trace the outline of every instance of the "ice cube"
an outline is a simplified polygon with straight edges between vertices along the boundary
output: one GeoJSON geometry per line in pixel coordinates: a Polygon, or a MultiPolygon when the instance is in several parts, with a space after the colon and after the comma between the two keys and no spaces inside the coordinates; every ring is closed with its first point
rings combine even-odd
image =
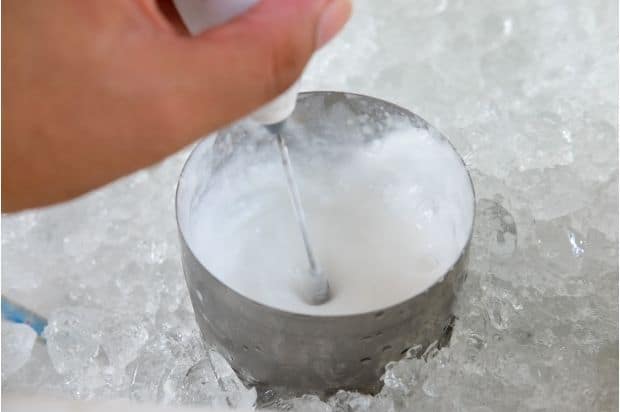
{"type": "Polygon", "coordinates": [[[210,350],[207,357],[194,365],[187,371],[182,387],[183,399],[185,403],[205,405],[223,408],[253,408],[256,402],[257,396],[256,389],[245,387],[225,359],[217,351],[210,350]]]}
{"type": "Polygon", "coordinates": [[[48,325],[44,332],[49,356],[57,372],[78,385],[90,388],[99,386],[104,383],[101,373],[103,369],[109,366],[109,360],[100,343],[101,333],[98,327],[102,319],[102,313],[94,309],[71,307],[57,310],[50,316],[48,325]]]}
{"type": "Polygon", "coordinates": [[[136,358],[141,348],[148,340],[148,333],[145,320],[140,316],[123,315],[111,316],[109,315],[104,317],[103,321],[97,326],[101,328],[100,338],[101,346],[107,355],[112,366],[120,370],[124,369],[126,365],[136,358]]]}
{"type": "Polygon", "coordinates": [[[31,353],[37,337],[36,332],[28,325],[2,321],[2,379],[3,381],[17,371],[30,359],[31,353]]]}

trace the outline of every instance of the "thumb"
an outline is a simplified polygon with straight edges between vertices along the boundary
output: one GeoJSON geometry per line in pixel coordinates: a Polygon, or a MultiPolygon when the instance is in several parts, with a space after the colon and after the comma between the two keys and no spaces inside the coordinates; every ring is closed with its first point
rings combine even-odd
{"type": "Polygon", "coordinates": [[[179,44],[170,47],[168,59],[174,63],[173,70],[177,72],[166,78],[175,80],[174,94],[177,102],[183,106],[184,138],[191,139],[218,128],[249,113],[281,94],[298,79],[314,51],[323,45],[338,32],[349,18],[351,7],[349,0],[263,0],[243,15],[226,24],[207,31],[196,37],[178,37],[179,44]]]}

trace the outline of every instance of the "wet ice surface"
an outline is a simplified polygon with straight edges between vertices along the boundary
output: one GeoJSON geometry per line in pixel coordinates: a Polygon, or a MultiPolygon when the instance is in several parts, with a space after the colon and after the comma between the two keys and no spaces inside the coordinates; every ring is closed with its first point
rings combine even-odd
{"type": "MultiPolygon", "coordinates": [[[[375,397],[342,392],[324,402],[310,396],[286,400],[271,399],[272,407],[313,411],[420,410],[470,411],[521,410],[617,410],[618,394],[617,137],[617,4],[610,0],[494,1],[435,0],[378,2],[357,0],[355,16],[343,36],[319,54],[304,77],[304,88],[345,90],[373,95],[402,105],[421,115],[448,135],[469,165],[478,196],[476,229],[471,250],[470,272],[456,309],[456,321],[450,347],[433,351],[424,359],[406,359],[388,367],[383,391],[375,397]]],[[[179,262],[172,195],[186,151],[149,170],[141,172],[72,203],[47,210],[4,217],[2,229],[2,292],[50,317],[47,347],[36,342],[27,363],[2,379],[2,392],[48,393],[77,398],[126,398],[173,403],[241,406],[254,403],[256,392],[242,388],[221,359],[205,350],[196,329],[179,262]]],[[[3,343],[27,338],[14,328],[2,327],[3,343]]]]}

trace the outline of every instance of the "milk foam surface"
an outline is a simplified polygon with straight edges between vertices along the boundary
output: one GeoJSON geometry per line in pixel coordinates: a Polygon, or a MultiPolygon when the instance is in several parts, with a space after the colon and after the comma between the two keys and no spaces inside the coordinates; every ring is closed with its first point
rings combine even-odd
{"type": "Polygon", "coordinates": [[[239,158],[226,170],[226,177],[211,185],[200,201],[191,218],[190,246],[204,265],[225,284],[245,296],[264,304],[296,313],[340,315],[372,311],[398,303],[425,290],[438,280],[456,260],[468,238],[472,221],[473,196],[465,168],[449,144],[425,130],[408,127],[356,148],[340,162],[318,158],[297,164],[296,173],[308,219],[309,233],[321,266],[329,278],[333,298],[323,305],[313,306],[304,303],[300,296],[308,265],[299,231],[289,202],[283,170],[276,156],[248,168],[249,159],[239,158]]]}

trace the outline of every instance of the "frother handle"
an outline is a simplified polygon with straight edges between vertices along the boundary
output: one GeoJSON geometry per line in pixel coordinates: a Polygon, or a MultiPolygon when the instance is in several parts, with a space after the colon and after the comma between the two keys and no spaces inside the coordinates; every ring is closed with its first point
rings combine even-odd
{"type": "MultiPolygon", "coordinates": [[[[181,17],[191,34],[196,35],[218,25],[222,24],[245,12],[261,0],[174,0],[174,3],[181,17]]],[[[298,81],[281,95],[256,111],[250,116],[255,120],[266,125],[278,123],[284,120],[291,114],[294,109],[299,85],[298,81]]]]}

